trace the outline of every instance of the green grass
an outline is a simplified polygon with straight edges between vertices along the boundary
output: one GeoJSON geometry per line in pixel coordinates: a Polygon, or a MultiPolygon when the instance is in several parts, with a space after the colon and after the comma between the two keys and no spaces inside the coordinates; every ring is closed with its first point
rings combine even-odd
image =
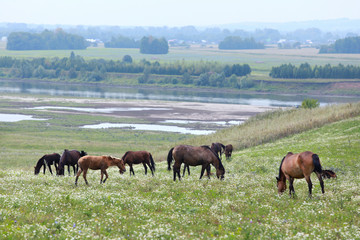
{"type": "MultiPolygon", "coordinates": [[[[72,114],[61,116],[66,124],[57,119],[47,128],[39,122],[0,123],[0,223],[0,234],[3,239],[92,239],[96,238],[107,239],[264,239],[358,239],[360,235],[359,194],[360,119],[359,103],[308,110],[279,111],[258,116],[241,126],[209,136],[179,139],[175,134],[105,130],[101,131],[79,130],[74,126],[85,121],[72,114]],[[90,171],[87,178],[91,186],[86,186],[81,177],[76,188],[73,176],[59,177],[41,174],[34,177],[32,167],[40,155],[53,149],[61,149],[67,146],[83,148],[92,154],[109,154],[119,156],[123,149],[135,146],[154,150],[154,157],[159,157],[174,144],[189,142],[199,145],[212,140],[235,144],[236,149],[231,160],[223,162],[226,172],[224,182],[215,178],[198,180],[200,168],[191,167],[191,175],[184,177],[182,181],[172,182],[172,172],[168,172],[166,162],[157,161],[157,169],[154,177],[144,175],[143,166],[135,166],[135,176],[129,177],[129,170],[121,176],[115,168],[109,168],[109,180],[104,185],[99,185],[100,171],[90,171]],[[338,179],[325,180],[325,195],[321,194],[319,183],[313,175],[313,198],[308,198],[307,182],[303,179],[294,181],[296,196],[293,200],[286,194],[278,197],[275,179],[281,159],[288,151],[299,152],[309,150],[319,154],[324,169],[332,169],[338,174],[338,179]]],[[[3,108],[8,107],[7,103],[2,103],[3,108]]]]}

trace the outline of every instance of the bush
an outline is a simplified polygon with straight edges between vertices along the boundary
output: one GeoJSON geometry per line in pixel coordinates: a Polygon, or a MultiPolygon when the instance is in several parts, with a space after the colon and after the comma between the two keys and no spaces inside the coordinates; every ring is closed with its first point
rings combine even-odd
{"type": "Polygon", "coordinates": [[[302,103],[301,108],[308,109],[319,107],[320,104],[317,99],[304,99],[302,103]]]}

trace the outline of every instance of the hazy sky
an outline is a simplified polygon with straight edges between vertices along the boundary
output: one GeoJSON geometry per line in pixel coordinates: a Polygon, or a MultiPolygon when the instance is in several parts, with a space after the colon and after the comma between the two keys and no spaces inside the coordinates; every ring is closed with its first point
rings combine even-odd
{"type": "Polygon", "coordinates": [[[185,26],[189,25],[204,26],[244,22],[282,22],[312,20],[323,20],[341,18],[360,19],[360,0],[245,0],[131,0],[28,0],[0,0],[1,5],[0,12],[0,22],[10,22],[44,24],[96,25],[141,26],[185,26]]]}

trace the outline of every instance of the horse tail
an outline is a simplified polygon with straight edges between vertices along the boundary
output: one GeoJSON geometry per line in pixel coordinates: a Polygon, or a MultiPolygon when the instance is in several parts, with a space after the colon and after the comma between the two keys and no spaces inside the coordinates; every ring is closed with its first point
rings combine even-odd
{"type": "Polygon", "coordinates": [[[317,154],[313,154],[312,156],[313,162],[315,169],[314,167],[314,172],[318,173],[322,173],[322,167],[320,163],[320,160],[317,154]]]}
{"type": "Polygon", "coordinates": [[[170,172],[171,168],[171,163],[173,159],[172,152],[174,148],[171,148],[168,154],[167,159],[168,165],[168,169],[170,172]]]}
{"type": "Polygon", "coordinates": [[[150,160],[153,170],[155,171],[155,163],[151,154],[150,152],[149,154],[150,160]]]}

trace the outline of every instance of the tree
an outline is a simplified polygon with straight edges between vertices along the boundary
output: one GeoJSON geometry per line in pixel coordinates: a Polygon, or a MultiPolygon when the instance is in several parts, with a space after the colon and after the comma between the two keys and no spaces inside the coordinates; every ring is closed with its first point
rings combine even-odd
{"type": "Polygon", "coordinates": [[[302,103],[301,108],[309,109],[319,107],[320,105],[320,104],[317,99],[304,99],[302,103]]]}
{"type": "Polygon", "coordinates": [[[143,37],[140,42],[140,52],[144,54],[167,54],[169,49],[168,42],[164,39],[166,38],[157,39],[151,36],[149,37],[143,37]]]}
{"type": "Polygon", "coordinates": [[[125,55],[122,60],[123,62],[128,63],[132,63],[133,61],[132,57],[129,55],[125,55]]]}

